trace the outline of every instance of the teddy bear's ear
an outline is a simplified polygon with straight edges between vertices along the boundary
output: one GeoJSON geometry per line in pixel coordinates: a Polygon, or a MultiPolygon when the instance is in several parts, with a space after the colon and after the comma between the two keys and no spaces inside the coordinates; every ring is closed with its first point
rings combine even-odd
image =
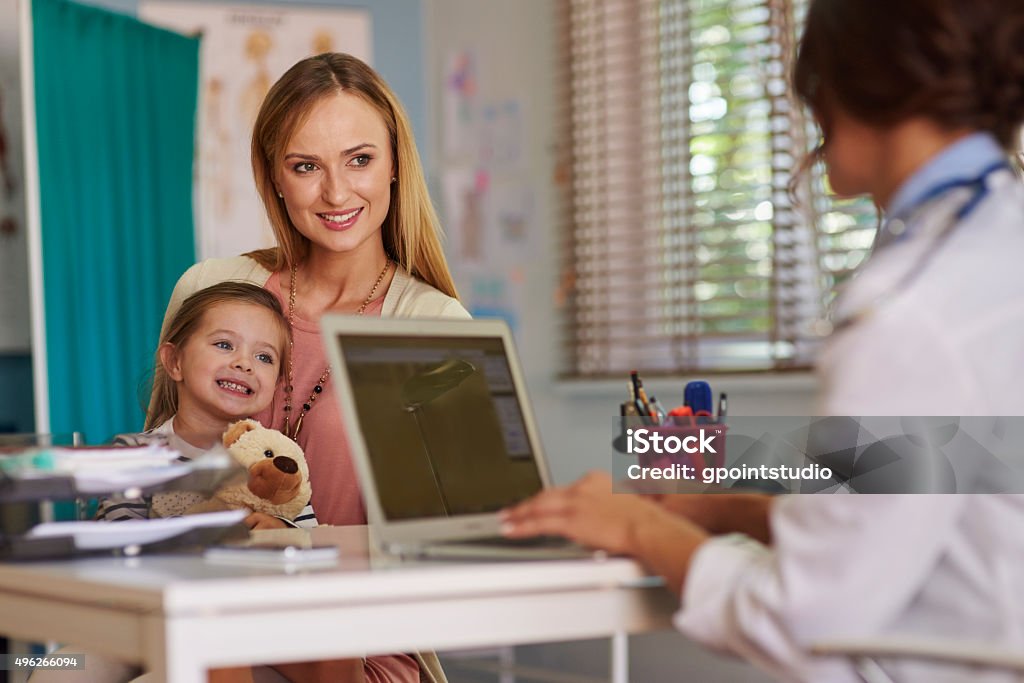
{"type": "Polygon", "coordinates": [[[230,425],[223,435],[223,443],[225,447],[230,447],[242,436],[246,433],[259,427],[259,423],[250,419],[245,420],[241,420],[230,425]]]}

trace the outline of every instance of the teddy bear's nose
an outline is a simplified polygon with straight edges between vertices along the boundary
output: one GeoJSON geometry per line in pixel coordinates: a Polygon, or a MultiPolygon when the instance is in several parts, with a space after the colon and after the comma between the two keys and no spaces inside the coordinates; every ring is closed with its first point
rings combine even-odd
{"type": "Polygon", "coordinates": [[[294,459],[284,456],[276,456],[273,461],[275,467],[286,474],[295,474],[298,470],[298,465],[294,459]]]}

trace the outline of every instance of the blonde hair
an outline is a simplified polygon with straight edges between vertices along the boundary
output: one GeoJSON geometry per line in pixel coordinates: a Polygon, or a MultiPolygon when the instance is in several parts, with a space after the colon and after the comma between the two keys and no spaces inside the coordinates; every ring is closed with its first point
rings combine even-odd
{"type": "Polygon", "coordinates": [[[441,245],[441,228],[426,185],[410,122],[396,95],[376,72],[359,59],[343,53],[325,53],[301,61],[290,68],[270,89],[259,111],[252,134],[251,161],[256,186],[264,205],[278,244],[277,248],[260,250],[247,254],[267,269],[276,272],[301,263],[308,253],[309,241],[291,224],[284,201],[277,195],[274,173],[288,142],[316,104],[326,97],[343,91],[358,96],[374,108],[381,117],[389,133],[396,182],[392,183],[390,208],[381,228],[385,252],[411,274],[449,296],[458,297],[441,245]]]}
{"type": "Polygon", "coordinates": [[[145,423],[146,430],[159,426],[175,415],[178,409],[178,391],[176,383],[169,377],[160,358],[160,348],[169,343],[180,350],[199,326],[206,312],[216,305],[227,303],[241,303],[263,307],[272,313],[281,330],[283,342],[279,367],[279,378],[283,376],[288,363],[290,329],[279,302],[273,294],[262,288],[251,283],[235,281],[225,281],[198,291],[188,297],[168,323],[158,346],[155,360],[153,386],[145,423]]]}

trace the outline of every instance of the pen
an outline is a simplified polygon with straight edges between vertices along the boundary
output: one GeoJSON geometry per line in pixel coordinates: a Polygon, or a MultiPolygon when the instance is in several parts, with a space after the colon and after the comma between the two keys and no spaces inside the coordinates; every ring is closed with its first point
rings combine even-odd
{"type": "Polygon", "coordinates": [[[702,410],[711,411],[712,403],[710,385],[704,381],[696,380],[687,383],[684,392],[684,405],[688,406],[695,412],[702,410]]]}
{"type": "Polygon", "coordinates": [[[636,399],[635,400],[637,409],[642,416],[650,416],[653,414],[645,391],[636,370],[631,372],[631,382],[636,399]]]}
{"type": "Polygon", "coordinates": [[[655,417],[656,415],[652,405],[651,399],[647,395],[642,385],[638,389],[638,397],[646,410],[646,414],[649,416],[655,417]]]}
{"type": "Polygon", "coordinates": [[[666,418],[667,414],[663,407],[653,393],[650,397],[650,403],[653,413],[652,415],[656,420],[658,424],[662,424],[666,418]]]}
{"type": "Polygon", "coordinates": [[[684,405],[689,406],[695,415],[699,414],[710,415],[712,408],[712,395],[710,386],[707,382],[697,380],[688,382],[684,390],[684,405]]]}
{"type": "Polygon", "coordinates": [[[620,405],[620,415],[627,417],[639,416],[645,425],[647,422],[647,417],[648,413],[646,408],[637,396],[636,385],[638,381],[635,370],[631,375],[631,380],[628,384],[629,401],[620,405]],[[627,402],[629,406],[627,409],[627,402]]]}

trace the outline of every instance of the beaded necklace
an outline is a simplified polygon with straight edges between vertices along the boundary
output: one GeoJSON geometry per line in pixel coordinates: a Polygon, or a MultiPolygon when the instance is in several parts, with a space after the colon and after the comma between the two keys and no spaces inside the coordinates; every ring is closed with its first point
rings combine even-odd
{"type": "MultiPolygon", "coordinates": [[[[296,440],[306,414],[311,410],[329,377],[331,369],[328,364],[314,387],[307,401],[303,403],[301,409],[292,429],[291,420],[294,367],[294,344],[291,336],[289,342],[289,357],[287,381],[284,399],[284,434],[292,439],[296,440]]],[[[288,318],[289,326],[294,336],[294,316],[297,267],[293,264],[290,271],[288,318]]],[[[375,293],[388,272],[391,262],[388,258],[383,269],[378,276],[369,293],[354,315],[362,315],[373,299],[375,293]]]]}

